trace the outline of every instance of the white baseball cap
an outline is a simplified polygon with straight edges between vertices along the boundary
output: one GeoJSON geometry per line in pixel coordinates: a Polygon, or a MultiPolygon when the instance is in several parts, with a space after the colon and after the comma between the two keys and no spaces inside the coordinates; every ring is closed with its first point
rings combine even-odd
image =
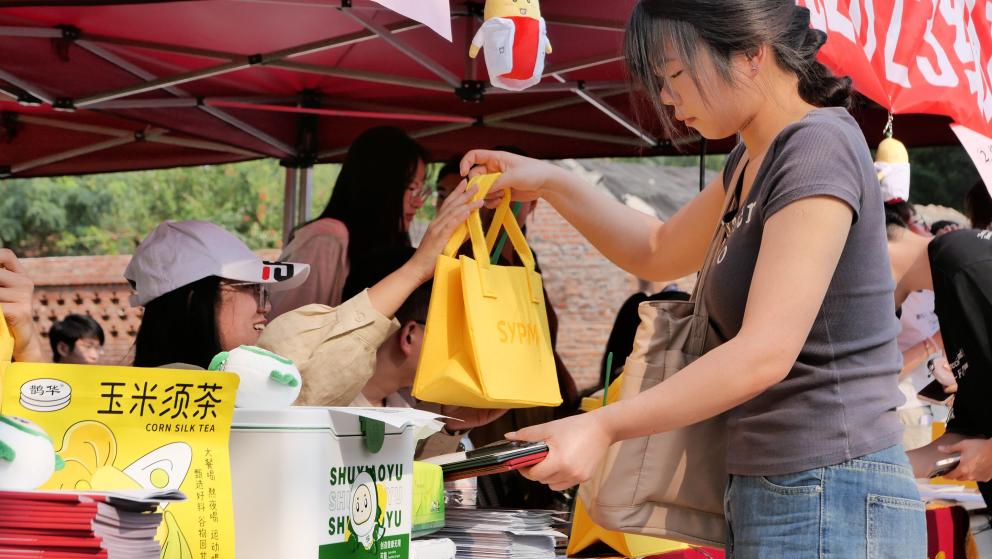
{"type": "Polygon", "coordinates": [[[289,289],[298,286],[308,277],[310,266],[306,264],[262,261],[244,243],[222,227],[203,221],[166,221],[161,224],[139,244],[124,273],[135,292],[130,298],[131,306],[142,306],[162,295],[207,277],[214,276],[230,280],[271,285],[273,290],[289,289]]]}

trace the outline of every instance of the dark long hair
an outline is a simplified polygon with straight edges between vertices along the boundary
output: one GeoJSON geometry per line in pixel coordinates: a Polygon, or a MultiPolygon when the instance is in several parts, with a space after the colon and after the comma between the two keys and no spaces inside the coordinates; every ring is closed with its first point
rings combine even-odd
{"type": "Polygon", "coordinates": [[[145,305],[141,324],[136,336],[134,366],[145,367],[155,367],[175,363],[184,363],[206,368],[214,356],[222,350],[217,330],[216,311],[219,293],[220,278],[211,276],[179,288],[156,298],[145,305]]]}
{"type": "Polygon", "coordinates": [[[414,176],[419,162],[427,163],[429,159],[427,151],[398,127],[382,126],[366,130],[351,145],[336,182],[331,198],[319,218],[332,218],[342,221],[349,231],[349,259],[378,248],[396,246],[411,246],[409,236],[403,224],[403,206],[404,194],[414,176]]]}
{"type": "Polygon", "coordinates": [[[659,99],[665,77],[657,75],[662,64],[665,42],[670,43],[708,105],[712,101],[706,97],[706,84],[701,83],[697,69],[701,53],[708,53],[720,77],[729,84],[735,83],[730,61],[732,55],[750,53],[765,44],[770,48],[779,67],[798,76],[799,95],[807,102],[818,107],[839,106],[850,107],[852,93],[851,79],[847,77],[836,77],[815,57],[828,36],[824,32],[810,27],[810,11],[806,8],[797,6],[794,0],[639,0],[627,25],[624,49],[629,73],[633,81],[645,91],[669,134],[677,134],[672,118],[659,99]]]}
{"type": "Polygon", "coordinates": [[[965,199],[965,211],[974,229],[988,229],[992,223],[992,198],[983,181],[979,179],[968,192],[965,199]]]}

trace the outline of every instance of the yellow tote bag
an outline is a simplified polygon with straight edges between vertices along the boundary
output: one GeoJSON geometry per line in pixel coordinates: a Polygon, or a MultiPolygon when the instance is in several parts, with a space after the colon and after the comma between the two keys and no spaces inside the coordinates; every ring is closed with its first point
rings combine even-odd
{"type": "MultiPolygon", "coordinates": [[[[561,405],[561,399],[552,351],[541,277],[535,270],[534,258],[510,209],[508,195],[498,207],[488,234],[484,237],[478,211],[472,212],[467,224],[456,230],[437,262],[423,345],[413,389],[414,396],[424,401],[480,408],[513,408],[561,405]],[[524,266],[502,266],[490,264],[489,254],[501,228],[505,229],[524,266]],[[474,258],[456,255],[467,234],[471,240],[474,258]]],[[[499,175],[491,174],[473,178],[471,182],[479,186],[478,198],[484,197],[499,175]]]]}

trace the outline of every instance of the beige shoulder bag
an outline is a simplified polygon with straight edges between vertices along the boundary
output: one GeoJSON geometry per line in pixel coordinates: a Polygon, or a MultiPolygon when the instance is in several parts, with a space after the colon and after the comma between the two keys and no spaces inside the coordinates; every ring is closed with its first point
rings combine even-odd
{"type": "MultiPolygon", "coordinates": [[[[593,520],[606,529],[667,538],[688,543],[721,547],[725,541],[724,492],[727,480],[726,463],[726,413],[678,430],[620,442],[613,445],[594,477],[580,487],[580,494],[593,520]]],[[[714,234],[691,301],[648,301],[639,305],[640,325],[637,330],[632,352],[625,363],[620,399],[631,398],[671,377],[709,350],[721,343],[711,326],[702,293],[713,262],[727,239],[727,228],[721,219],[714,234]]],[[[746,162],[743,157],[732,180],[728,185],[721,217],[725,216],[739,194],[738,188],[746,162]]]]}

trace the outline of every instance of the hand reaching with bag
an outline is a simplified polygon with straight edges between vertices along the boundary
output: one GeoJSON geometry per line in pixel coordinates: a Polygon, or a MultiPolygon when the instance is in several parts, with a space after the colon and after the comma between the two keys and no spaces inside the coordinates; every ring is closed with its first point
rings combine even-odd
{"type": "Polygon", "coordinates": [[[466,190],[467,185],[464,180],[448,198],[429,227],[417,250],[405,264],[388,276],[369,288],[368,295],[372,306],[384,316],[392,317],[413,291],[433,276],[437,259],[457,227],[466,221],[470,213],[482,206],[482,201],[471,201],[477,189],[466,190]]]}
{"type": "Polygon", "coordinates": [[[545,441],[549,448],[549,454],[540,464],[521,470],[522,475],[529,479],[546,484],[553,490],[560,491],[584,482],[591,478],[613,442],[613,438],[607,431],[596,413],[588,413],[522,429],[504,436],[509,440],[532,442],[545,441]]]}
{"type": "Polygon", "coordinates": [[[475,185],[468,189],[467,181],[463,181],[447,198],[428,228],[417,250],[406,266],[413,272],[422,284],[433,276],[437,258],[458,226],[465,222],[472,211],[482,207],[483,201],[472,201],[472,197],[477,193],[478,189],[475,185]]]}
{"type": "Polygon", "coordinates": [[[557,175],[565,171],[550,163],[510,153],[486,150],[472,150],[465,155],[461,162],[460,170],[463,176],[473,177],[481,174],[502,173],[501,177],[494,183],[486,198],[489,206],[494,207],[503,196],[502,190],[511,188],[512,200],[531,201],[541,197],[557,175]]]}

